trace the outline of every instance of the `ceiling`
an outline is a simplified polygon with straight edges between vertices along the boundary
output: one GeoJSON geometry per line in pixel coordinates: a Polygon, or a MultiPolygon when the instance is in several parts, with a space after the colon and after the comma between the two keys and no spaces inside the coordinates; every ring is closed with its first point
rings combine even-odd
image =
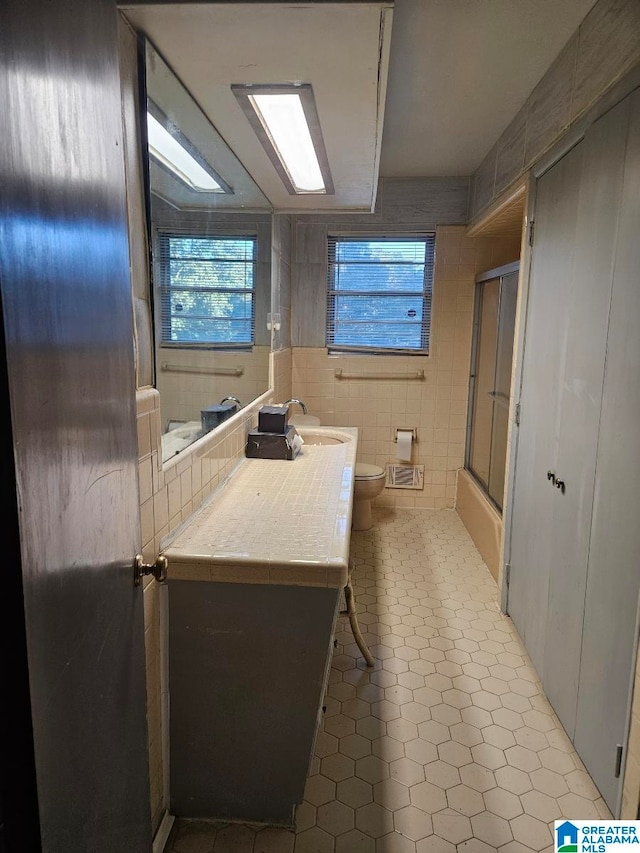
{"type": "Polygon", "coordinates": [[[417,0],[395,0],[380,172],[387,177],[471,175],[520,109],[535,86],[594,4],[593,0],[417,0]]]}
{"type": "Polygon", "coordinates": [[[372,210],[378,177],[471,176],[590,9],[596,0],[396,0],[392,2],[234,2],[136,4],[120,6],[134,27],[148,35],[277,211],[372,210]],[[230,91],[230,83],[312,82],[337,195],[289,197],[230,91]]]}

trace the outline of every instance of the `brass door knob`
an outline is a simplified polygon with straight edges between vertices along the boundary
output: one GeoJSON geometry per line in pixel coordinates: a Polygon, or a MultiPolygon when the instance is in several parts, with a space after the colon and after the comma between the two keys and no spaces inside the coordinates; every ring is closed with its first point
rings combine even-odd
{"type": "Polygon", "coordinates": [[[145,564],[143,556],[139,554],[136,557],[134,563],[134,585],[139,586],[143,577],[148,575],[152,575],[158,583],[162,583],[166,581],[167,575],[168,559],[163,556],[159,556],[153,565],[145,564]]]}

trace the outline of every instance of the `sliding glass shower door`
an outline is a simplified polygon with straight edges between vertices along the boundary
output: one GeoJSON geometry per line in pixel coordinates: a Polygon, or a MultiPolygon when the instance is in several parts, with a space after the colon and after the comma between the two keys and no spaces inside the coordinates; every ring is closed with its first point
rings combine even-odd
{"type": "Polygon", "coordinates": [[[508,420],[519,262],[517,262],[479,275],[476,280],[475,318],[471,368],[467,434],[466,465],[498,509],[502,511],[507,445],[508,420]]]}

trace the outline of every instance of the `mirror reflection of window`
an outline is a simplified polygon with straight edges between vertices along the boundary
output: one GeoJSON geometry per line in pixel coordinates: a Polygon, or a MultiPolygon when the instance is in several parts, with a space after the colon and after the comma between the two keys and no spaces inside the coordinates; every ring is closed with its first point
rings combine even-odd
{"type": "Polygon", "coordinates": [[[245,348],[254,345],[255,329],[255,298],[256,236],[242,237],[183,235],[161,232],[158,239],[159,249],[161,332],[161,344],[182,344],[234,348],[245,348]]]}
{"type": "Polygon", "coordinates": [[[163,462],[169,459],[269,389],[270,334],[266,323],[271,301],[271,205],[215,129],[215,117],[205,114],[151,43],[145,43],[146,105],[141,120],[146,124],[148,178],[155,346],[155,386],[159,392],[163,435],[163,462]]]}

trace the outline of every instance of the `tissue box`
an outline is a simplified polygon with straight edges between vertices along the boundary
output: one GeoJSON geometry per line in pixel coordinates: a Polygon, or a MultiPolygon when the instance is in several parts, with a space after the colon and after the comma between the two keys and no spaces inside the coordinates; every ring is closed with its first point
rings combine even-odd
{"type": "Polygon", "coordinates": [[[213,405],[201,410],[201,423],[203,432],[207,432],[213,429],[227,419],[237,411],[237,405],[234,403],[226,403],[228,404],[213,405]]]}
{"type": "Polygon", "coordinates": [[[288,406],[279,406],[267,405],[261,407],[258,413],[258,431],[266,433],[275,433],[284,434],[286,431],[289,412],[288,406]]]}
{"type": "Polygon", "coordinates": [[[286,429],[285,433],[273,433],[256,430],[249,432],[245,450],[245,455],[250,458],[293,460],[300,450],[301,442],[295,440],[298,435],[294,426],[290,425],[286,429]]]}

